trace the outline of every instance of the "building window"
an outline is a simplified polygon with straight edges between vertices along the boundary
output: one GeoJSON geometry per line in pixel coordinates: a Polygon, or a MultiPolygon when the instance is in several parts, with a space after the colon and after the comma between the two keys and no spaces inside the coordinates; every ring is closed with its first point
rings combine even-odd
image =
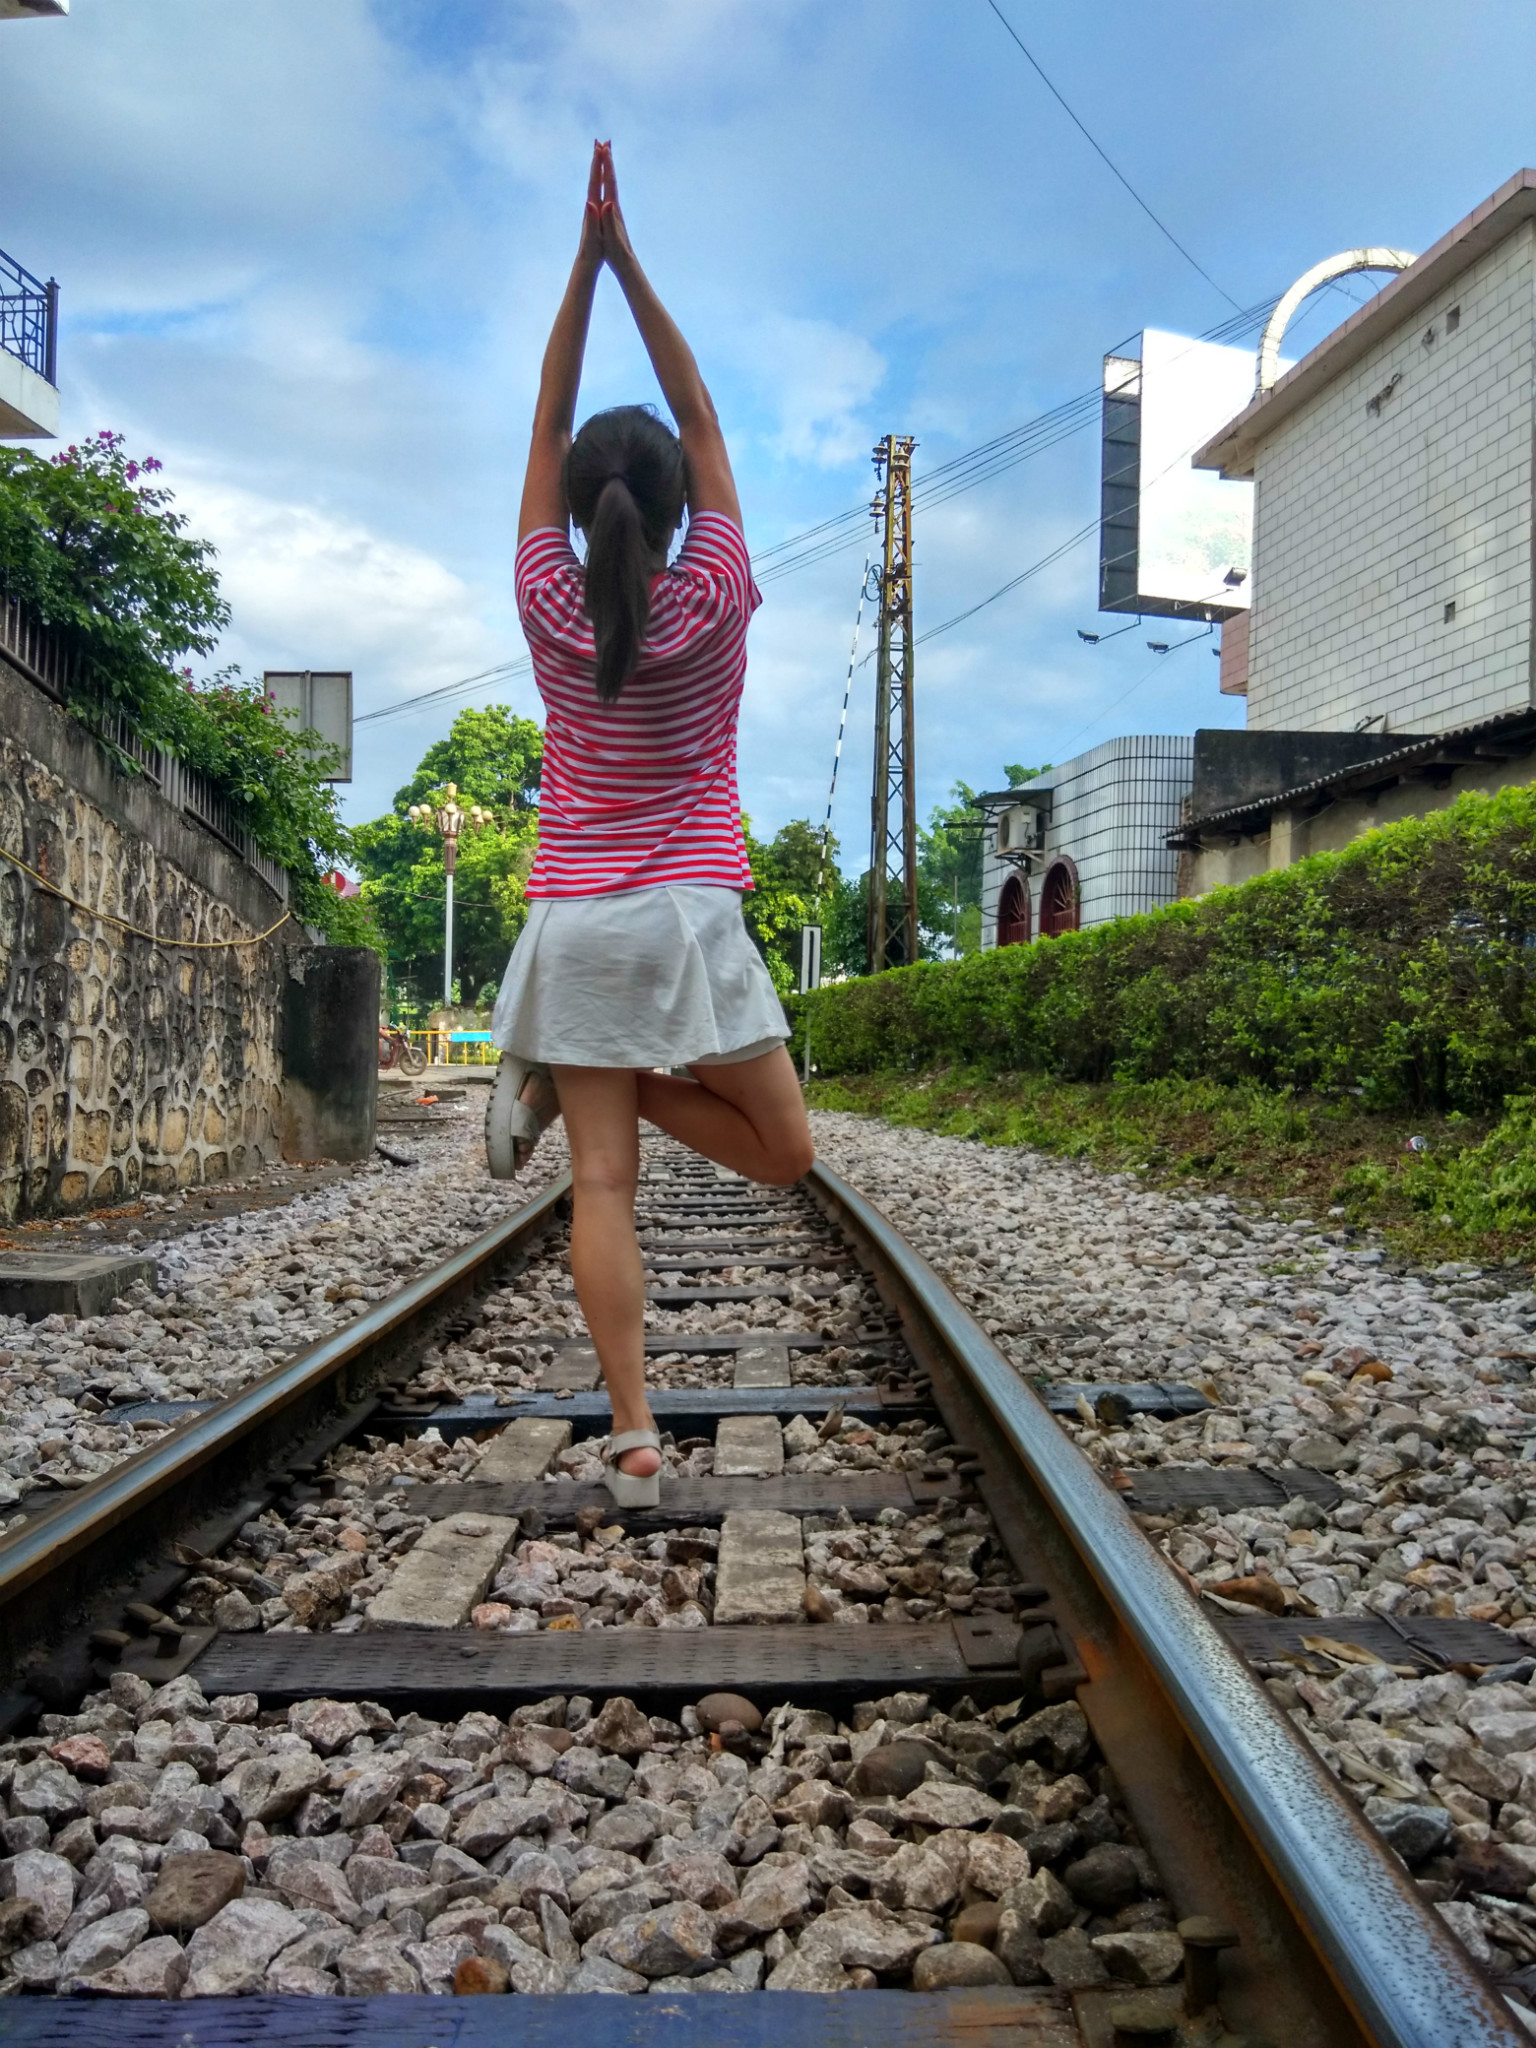
{"type": "Polygon", "coordinates": [[[1032,938],[1030,897],[1026,883],[1014,872],[1004,881],[999,900],[997,919],[997,943],[999,947],[1028,943],[1032,938]]]}
{"type": "Polygon", "coordinates": [[[1075,865],[1067,856],[1058,856],[1047,870],[1042,884],[1040,908],[1040,930],[1042,936],[1054,936],[1076,931],[1079,925],[1079,884],[1075,865]]]}

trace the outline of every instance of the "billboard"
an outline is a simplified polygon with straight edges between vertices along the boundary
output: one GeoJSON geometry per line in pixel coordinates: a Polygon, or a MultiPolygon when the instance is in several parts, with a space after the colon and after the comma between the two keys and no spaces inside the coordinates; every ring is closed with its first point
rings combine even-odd
{"type": "Polygon", "coordinates": [[[1221,619],[1248,608],[1253,485],[1192,468],[1191,456],[1250,401],[1255,377],[1252,351],[1147,329],[1129,345],[1104,357],[1101,510],[1100,609],[1147,615],[1221,619]]]}
{"type": "Polygon", "coordinates": [[[337,774],[326,779],[335,782],[352,781],[352,672],[268,672],[264,674],[264,692],[280,711],[294,711],[299,729],[312,728],[341,752],[342,760],[337,774]]]}

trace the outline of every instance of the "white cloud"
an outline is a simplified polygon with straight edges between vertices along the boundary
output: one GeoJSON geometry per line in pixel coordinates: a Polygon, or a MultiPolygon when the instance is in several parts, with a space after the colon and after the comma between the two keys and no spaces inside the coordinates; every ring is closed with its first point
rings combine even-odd
{"type": "Polygon", "coordinates": [[[744,328],[735,342],[739,369],[758,383],[776,424],[768,445],[778,459],[824,467],[854,463],[867,456],[872,442],[864,412],[884,381],[886,365],[879,351],[865,338],[827,321],[780,312],[767,315],[744,328]]]}
{"type": "Polygon", "coordinates": [[[274,501],[223,483],[195,482],[179,495],[193,530],[215,542],[223,588],[235,615],[229,643],[258,653],[260,666],[346,667],[357,673],[359,710],[374,709],[415,689],[428,689],[496,659],[475,593],[464,580],[432,555],[306,506],[274,501]]]}

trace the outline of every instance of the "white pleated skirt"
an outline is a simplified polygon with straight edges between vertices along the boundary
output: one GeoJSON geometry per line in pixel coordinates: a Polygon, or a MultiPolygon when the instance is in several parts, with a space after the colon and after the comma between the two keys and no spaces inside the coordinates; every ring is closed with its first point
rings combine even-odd
{"type": "Polygon", "coordinates": [[[730,1063],[765,1054],[788,1037],[789,1029],[766,967],[747,933],[738,892],[726,888],[676,885],[590,897],[536,899],[513,950],[493,1013],[492,1037],[501,1050],[546,1063],[632,1069],[730,1063]]]}

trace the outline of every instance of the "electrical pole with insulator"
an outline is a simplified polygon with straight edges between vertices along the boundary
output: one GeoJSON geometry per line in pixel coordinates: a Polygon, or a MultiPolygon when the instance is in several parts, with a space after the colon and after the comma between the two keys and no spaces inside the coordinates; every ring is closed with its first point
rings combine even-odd
{"type": "Polygon", "coordinates": [[[882,554],[878,573],[879,616],[868,923],[868,972],[909,964],[918,960],[917,833],[915,793],[914,663],[912,621],[911,489],[912,437],[888,434],[872,452],[878,481],[871,513],[882,527],[882,554]]]}

